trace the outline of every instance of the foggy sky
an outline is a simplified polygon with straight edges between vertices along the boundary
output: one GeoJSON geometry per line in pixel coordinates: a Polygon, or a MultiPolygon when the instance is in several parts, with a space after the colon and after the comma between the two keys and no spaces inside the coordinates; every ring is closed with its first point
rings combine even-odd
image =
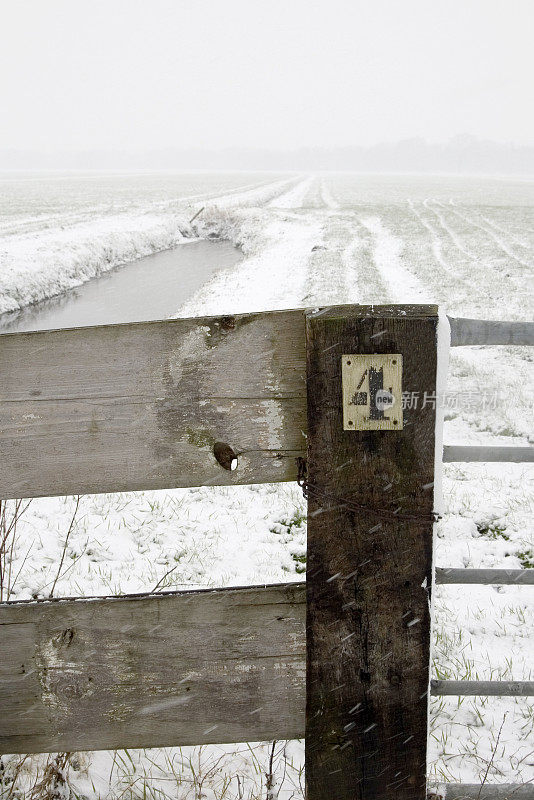
{"type": "Polygon", "coordinates": [[[4,4],[0,29],[0,150],[30,150],[49,152],[88,150],[152,150],[160,148],[213,148],[241,147],[271,149],[365,146],[414,136],[440,142],[463,132],[499,142],[534,144],[533,57],[532,41],[534,10],[531,0],[257,0],[21,0],[4,4]]]}

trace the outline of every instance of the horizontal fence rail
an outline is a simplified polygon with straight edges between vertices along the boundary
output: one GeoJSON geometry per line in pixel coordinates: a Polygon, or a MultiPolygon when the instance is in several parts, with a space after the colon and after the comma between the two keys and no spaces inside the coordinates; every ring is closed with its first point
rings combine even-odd
{"type": "Polygon", "coordinates": [[[298,738],[304,736],[305,684],[305,588],[301,584],[131,596],[101,599],[0,604],[0,634],[3,649],[0,660],[0,753],[60,751],[149,747],[298,738]]]}
{"type": "Polygon", "coordinates": [[[534,569],[511,570],[499,569],[475,569],[453,568],[436,568],[435,573],[435,584],[465,584],[488,585],[534,585],[534,569]]]}
{"type": "Polygon", "coordinates": [[[444,446],[443,451],[443,460],[445,463],[458,462],[494,462],[527,463],[534,462],[534,447],[527,446],[523,447],[459,446],[444,446]]]}
{"type": "Polygon", "coordinates": [[[489,696],[534,696],[534,681],[465,681],[431,680],[431,694],[435,696],[474,696],[478,695],[489,696]]]}
{"type": "MultiPolygon", "coordinates": [[[[417,395],[436,391],[438,309],[433,306],[335,306],[322,309],[272,312],[0,335],[0,499],[211,485],[247,484],[294,480],[298,475],[309,503],[308,583],[102,598],[31,601],[0,604],[0,754],[173,746],[306,737],[307,795],[311,800],[378,797],[413,800],[424,796],[427,710],[425,698],[429,695],[534,696],[534,681],[429,681],[430,621],[427,588],[432,576],[433,499],[425,489],[434,485],[435,408],[408,406],[393,418],[369,413],[364,426],[351,407],[368,404],[383,385],[386,357],[390,384],[417,395]],[[376,479],[384,480],[384,468],[404,488],[409,507],[376,509],[376,479]],[[356,394],[341,392],[343,367],[367,364],[356,394]],[[372,551],[390,591],[376,584],[375,566],[365,556],[372,551]],[[381,518],[375,526],[349,508],[381,518]],[[368,435],[390,427],[394,434],[368,435]],[[370,750],[375,772],[368,770],[370,750]],[[400,555],[390,566],[392,550],[400,555]]],[[[452,345],[534,345],[534,323],[507,323],[450,318],[452,345]]],[[[466,570],[437,568],[436,584],[534,585],[530,570],[466,570]]],[[[444,462],[534,462],[534,447],[445,446],[444,462]]],[[[442,798],[468,798],[532,797],[521,786],[448,785],[442,798]]]]}
{"type": "Polygon", "coordinates": [[[530,784],[465,784],[449,783],[441,791],[437,789],[428,793],[428,800],[534,800],[534,786],[530,784]]]}
{"type": "MultiPolygon", "coordinates": [[[[304,737],[306,585],[302,582],[281,585],[137,595],[102,598],[23,601],[0,604],[0,636],[3,648],[0,663],[0,706],[2,713],[0,752],[34,752],[162,746],[299,738],[304,737]]],[[[432,681],[432,695],[525,695],[534,693],[534,682],[490,682],[432,681]]]]}
{"type": "Polygon", "coordinates": [[[206,485],[246,484],[296,479],[296,457],[305,454],[306,406],[304,317],[301,310],[162,321],[0,335],[0,498],[91,493],[206,485]],[[217,441],[228,445],[238,456],[237,470],[225,469],[216,459],[213,452],[217,441]]]}
{"type": "Polygon", "coordinates": [[[493,321],[449,317],[451,333],[451,346],[482,345],[519,345],[534,346],[534,323],[521,321],[517,322],[493,321]]]}
{"type": "MultiPolygon", "coordinates": [[[[306,375],[304,310],[282,311],[0,335],[0,495],[1,499],[209,485],[246,484],[296,480],[296,459],[306,452],[306,375]],[[216,443],[227,444],[237,456],[237,469],[225,469],[214,453],[216,443]]],[[[445,462],[490,461],[533,462],[534,447],[444,447],[445,462]]],[[[493,332],[482,344],[512,337],[514,343],[530,343],[527,323],[501,323],[513,332],[504,336],[499,323],[479,322],[493,332]]],[[[459,331],[477,331],[476,321],[452,319],[453,344],[474,343],[459,331]]],[[[395,307],[382,307],[384,315],[395,314],[395,307]]],[[[411,411],[404,411],[408,424],[411,411]]]]}

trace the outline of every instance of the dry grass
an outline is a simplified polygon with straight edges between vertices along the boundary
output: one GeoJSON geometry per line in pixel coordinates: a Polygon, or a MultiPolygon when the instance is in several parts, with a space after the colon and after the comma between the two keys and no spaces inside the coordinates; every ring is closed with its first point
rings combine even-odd
{"type": "MultiPolygon", "coordinates": [[[[24,798],[31,800],[70,800],[74,795],[67,781],[70,753],[60,753],[54,756],[46,754],[45,759],[26,756],[0,756],[0,800],[20,800],[24,798]]],[[[13,567],[17,545],[17,528],[21,518],[32,501],[14,500],[0,500],[0,602],[6,602],[10,600],[16,581],[31,552],[31,544],[17,572],[13,572],[13,567]]],[[[60,564],[50,597],[61,572],[60,564]]],[[[67,541],[75,520],[75,513],[67,537],[67,541]]]]}
{"type": "Polygon", "coordinates": [[[4,602],[10,599],[13,587],[31,552],[30,546],[17,573],[13,573],[14,558],[17,538],[17,526],[20,519],[31,504],[31,500],[27,501],[19,500],[0,500],[0,602],[4,602]]]}

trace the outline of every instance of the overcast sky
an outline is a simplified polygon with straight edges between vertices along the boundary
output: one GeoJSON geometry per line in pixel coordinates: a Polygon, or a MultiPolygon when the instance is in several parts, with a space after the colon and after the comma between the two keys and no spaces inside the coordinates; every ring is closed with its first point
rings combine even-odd
{"type": "Polygon", "coordinates": [[[0,147],[63,152],[83,149],[148,150],[170,147],[224,148],[229,146],[286,149],[311,146],[366,145],[416,136],[440,141],[462,132],[499,141],[533,144],[534,4],[533,0],[16,0],[4,1],[0,29],[0,147]]]}

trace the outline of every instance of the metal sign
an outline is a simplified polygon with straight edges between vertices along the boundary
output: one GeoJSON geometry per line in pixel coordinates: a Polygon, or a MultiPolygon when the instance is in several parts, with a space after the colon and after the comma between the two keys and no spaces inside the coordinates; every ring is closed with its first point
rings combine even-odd
{"type": "Polygon", "coordinates": [[[366,355],[344,354],[342,359],[343,417],[344,430],[399,430],[403,428],[402,393],[402,354],[377,355],[373,354],[366,355]]]}

